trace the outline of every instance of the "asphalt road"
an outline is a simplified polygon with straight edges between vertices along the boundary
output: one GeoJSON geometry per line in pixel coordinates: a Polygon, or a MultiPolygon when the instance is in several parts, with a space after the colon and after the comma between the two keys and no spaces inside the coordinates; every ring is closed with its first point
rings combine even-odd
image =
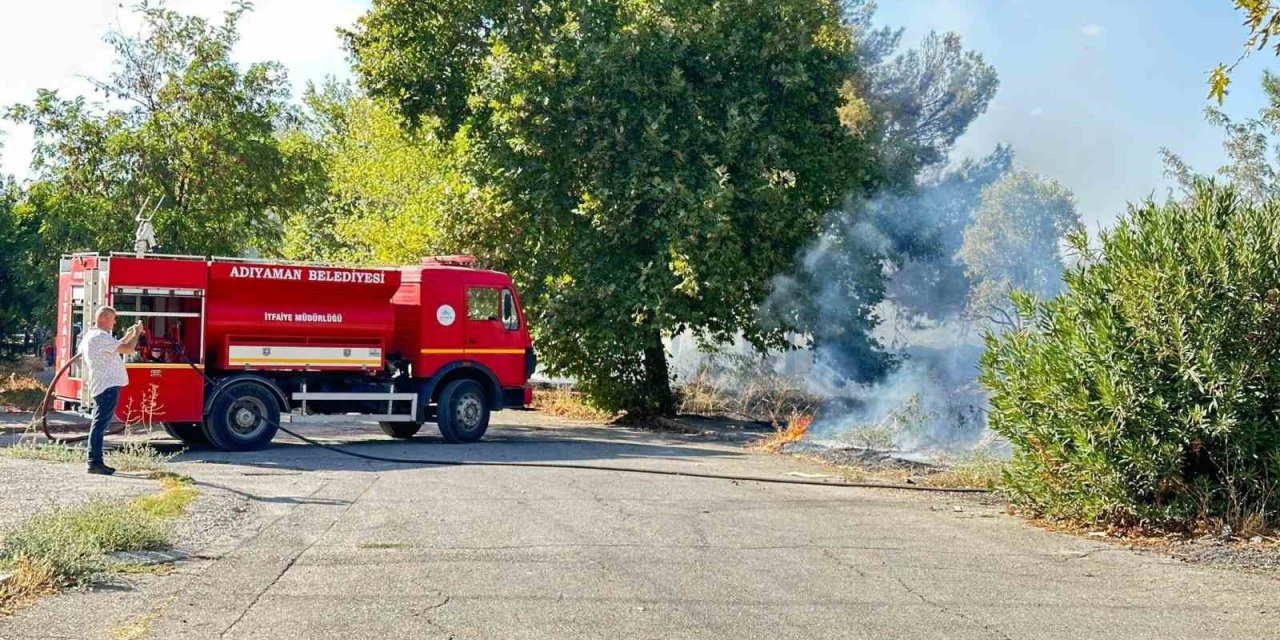
{"type": "MultiPolygon", "coordinates": [[[[211,492],[230,492],[253,499],[253,516],[167,576],[143,576],[126,585],[55,597],[0,624],[2,638],[477,638],[1280,638],[1280,579],[1186,564],[1154,554],[1035,529],[978,499],[888,491],[781,485],[586,471],[372,464],[297,444],[250,454],[190,453],[178,466],[211,492]]],[[[485,444],[450,447],[431,437],[412,443],[373,442],[356,446],[379,455],[599,463],[632,467],[779,476],[790,471],[815,472],[798,461],[745,453],[734,444],[624,430],[540,425],[509,413],[485,444]]],[[[328,433],[335,438],[374,438],[337,427],[328,433]]]]}

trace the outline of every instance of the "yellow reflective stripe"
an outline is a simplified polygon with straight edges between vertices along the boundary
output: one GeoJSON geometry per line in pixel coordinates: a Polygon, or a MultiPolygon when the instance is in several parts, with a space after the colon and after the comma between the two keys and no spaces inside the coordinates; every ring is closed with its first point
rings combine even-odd
{"type": "Polygon", "coordinates": [[[525,355],[525,349],[422,349],[420,353],[430,355],[463,354],[507,355],[525,355]]]}
{"type": "MultiPolygon", "coordinates": [[[[126,368],[152,369],[159,368],[188,368],[192,365],[181,363],[125,363],[126,368]]],[[[202,369],[205,365],[197,364],[196,367],[202,369]]]]}

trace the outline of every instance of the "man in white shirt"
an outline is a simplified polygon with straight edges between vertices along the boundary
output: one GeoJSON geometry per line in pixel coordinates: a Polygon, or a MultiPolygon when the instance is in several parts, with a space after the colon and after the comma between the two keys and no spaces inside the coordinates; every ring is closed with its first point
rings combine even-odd
{"type": "Polygon", "coordinates": [[[103,442],[106,430],[114,417],[122,388],[128,384],[127,372],[121,356],[135,351],[140,335],[140,322],[130,327],[121,340],[116,340],[111,333],[116,321],[116,311],[111,307],[102,307],[96,314],[94,327],[89,329],[82,338],[79,347],[79,354],[88,370],[88,382],[94,402],[89,442],[88,473],[110,476],[115,470],[103,463],[103,442]]]}

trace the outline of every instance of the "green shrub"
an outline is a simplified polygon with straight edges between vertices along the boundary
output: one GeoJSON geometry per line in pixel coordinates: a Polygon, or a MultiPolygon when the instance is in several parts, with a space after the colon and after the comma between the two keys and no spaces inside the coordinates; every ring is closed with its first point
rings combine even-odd
{"type": "Polygon", "coordinates": [[[1280,473],[1280,200],[1251,207],[1229,190],[1205,183],[1188,202],[1134,207],[1092,250],[1082,233],[1071,239],[1082,263],[1065,274],[1066,292],[1049,303],[1015,295],[1024,326],[998,336],[988,335],[980,379],[991,391],[990,426],[1014,445],[1014,456],[1003,483],[1015,504],[1040,515],[1124,526],[1226,524],[1239,531],[1275,525],[1280,473]]]}
{"type": "Polygon", "coordinates": [[[58,585],[81,585],[89,583],[108,568],[103,554],[118,551],[133,551],[168,547],[169,524],[164,520],[141,510],[114,502],[96,500],[38,515],[7,534],[4,539],[3,559],[16,565],[25,562],[44,568],[58,585]]]}

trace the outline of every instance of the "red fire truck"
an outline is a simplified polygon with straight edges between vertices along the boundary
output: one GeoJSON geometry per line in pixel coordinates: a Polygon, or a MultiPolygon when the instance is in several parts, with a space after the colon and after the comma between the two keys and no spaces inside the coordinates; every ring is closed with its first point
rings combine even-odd
{"type": "MultiPolygon", "coordinates": [[[[60,267],[56,353],[59,367],[74,356],[82,329],[92,325],[97,310],[106,304],[116,308],[119,328],[141,322],[143,329],[137,352],[126,358],[130,384],[123,390],[116,417],[126,422],[160,424],[172,435],[190,444],[208,444],[227,451],[263,448],[275,436],[282,414],[358,414],[378,421],[386,434],[398,438],[412,438],[426,420],[435,420],[445,441],[473,442],[485,435],[491,411],[530,404],[529,378],[537,364],[516,289],[507,274],[474,268],[474,259],[466,256],[426,258],[419,265],[390,268],[360,268],[238,259],[182,256],[80,253],[63,256],[60,267]]],[[[56,384],[56,409],[89,412],[92,402],[79,362],[56,384]]]]}

